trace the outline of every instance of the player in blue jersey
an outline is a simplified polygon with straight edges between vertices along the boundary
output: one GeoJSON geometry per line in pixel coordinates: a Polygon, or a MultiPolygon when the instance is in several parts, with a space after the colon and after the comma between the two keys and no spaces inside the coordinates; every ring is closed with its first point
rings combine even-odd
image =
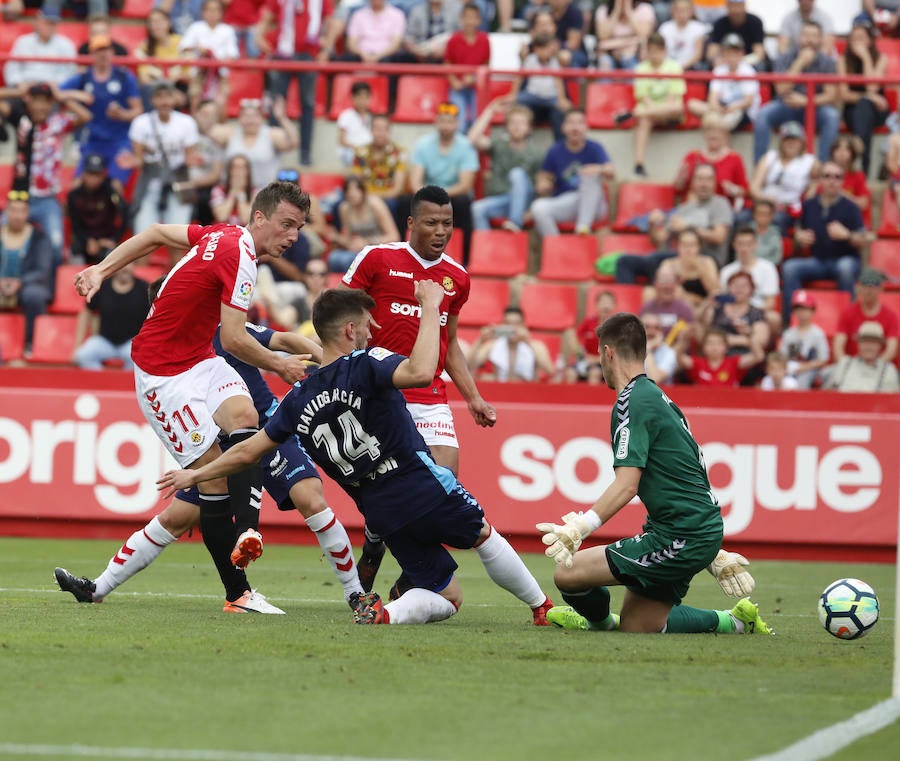
{"type": "Polygon", "coordinates": [[[262,430],[201,469],[170,471],[158,481],[159,488],[167,493],[240,470],[296,433],[312,459],[354,499],[368,526],[382,536],[413,587],[384,606],[375,593],[368,593],[368,604],[353,611],[357,623],[423,623],[446,619],[455,613],[462,601],[461,589],[454,575],[457,565],[443,545],[469,549],[491,531],[476,500],[461,485],[450,470],[436,465],[406,408],[405,399],[398,389],[423,387],[432,381],[438,360],[440,307],[445,295],[441,285],[425,280],[415,283],[415,295],[422,312],[417,338],[408,358],[379,347],[364,350],[369,340],[374,301],[360,290],[335,290],[322,293],[313,308],[313,324],[323,343],[322,366],[289,392],[262,430]]]}
{"type": "MultiPolygon", "coordinates": [[[[325,501],[320,477],[297,439],[293,436],[262,462],[262,484],[281,510],[297,509],[315,535],[344,591],[345,599],[353,606],[363,591],[359,583],[351,544],[345,529],[325,501]]],[[[96,580],[76,579],[62,569],[56,569],[65,573],[65,590],[72,592],[80,602],[100,602],[107,595],[153,561],[165,547],[199,523],[199,492],[196,488],[178,492],[170,504],[157,518],[169,536],[154,545],[158,550],[147,562],[137,563],[132,556],[121,557],[121,551],[111,559],[107,569],[96,580]]],[[[259,416],[261,428],[279,403],[257,368],[238,359],[224,350],[217,330],[212,346],[238,373],[246,385],[259,416]]],[[[246,332],[266,348],[312,354],[317,361],[321,356],[319,346],[292,333],[277,333],[267,328],[247,323],[246,332]]],[[[284,612],[262,599],[249,606],[242,605],[241,601],[225,603],[224,612],[250,612],[279,613],[284,612]]],[[[214,558],[217,566],[229,566],[230,557],[214,558]]],[[[151,285],[151,300],[159,286],[158,282],[151,285]]],[[[256,495],[257,512],[261,495],[256,495]]]]}

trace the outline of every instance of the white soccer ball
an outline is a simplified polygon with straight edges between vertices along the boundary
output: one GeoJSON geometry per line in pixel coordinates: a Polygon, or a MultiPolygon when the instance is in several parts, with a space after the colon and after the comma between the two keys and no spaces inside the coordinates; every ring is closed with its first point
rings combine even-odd
{"type": "Polygon", "coordinates": [[[825,630],[837,638],[848,640],[860,638],[875,626],[879,617],[879,605],[877,597],[871,586],[857,579],[846,578],[833,581],[820,595],[818,603],[818,617],[825,630]]]}

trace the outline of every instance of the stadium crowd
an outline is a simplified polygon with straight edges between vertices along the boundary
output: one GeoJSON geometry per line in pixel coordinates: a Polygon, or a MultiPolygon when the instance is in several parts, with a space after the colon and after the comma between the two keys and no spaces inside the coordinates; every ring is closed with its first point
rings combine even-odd
{"type": "MultiPolygon", "coordinates": [[[[812,0],[798,0],[772,39],[744,0],[663,1],[334,0],[160,0],[127,23],[113,23],[123,6],[104,0],[11,0],[1,6],[4,19],[30,27],[2,47],[18,57],[5,62],[0,90],[0,138],[13,144],[11,171],[0,175],[0,316],[22,314],[23,361],[40,361],[40,317],[66,313],[73,270],[101,260],[120,240],[157,222],[246,224],[254,189],[280,178],[314,190],[310,223],[282,259],[261,266],[252,319],[309,335],[311,301],[344,273],[364,246],[405,239],[411,194],[424,185],[440,185],[450,194],[457,234],[448,253],[470,266],[474,291],[499,275],[484,263],[511,248],[520,262],[508,302],[471,317],[461,334],[474,377],[501,381],[599,383],[596,327],[619,309],[640,314],[649,335],[648,375],[659,383],[896,392],[900,302],[891,291],[900,268],[890,237],[899,237],[900,175],[900,125],[894,92],[878,81],[890,72],[886,44],[898,29],[898,4],[863,0],[848,36],[836,36],[834,20],[812,0]],[[408,146],[393,137],[404,73],[341,75],[329,80],[337,145],[315,140],[317,94],[326,76],[314,70],[267,69],[262,92],[237,93],[228,62],[240,58],[279,61],[489,65],[492,31],[525,33],[518,55],[524,74],[487,99],[474,74],[449,74],[434,103],[418,103],[433,124],[408,146]],[[613,156],[601,141],[589,92],[620,92],[629,91],[607,126],[633,130],[633,161],[613,156]],[[668,130],[692,125],[697,145],[684,156],[674,177],[659,177],[646,162],[648,147],[668,130]],[[527,306],[517,298],[524,286],[565,283],[570,290],[568,325],[549,325],[541,318],[545,300],[527,306]],[[837,74],[871,78],[817,84],[814,91],[815,145],[807,144],[805,82],[759,83],[757,71],[796,77],[837,74]],[[868,178],[880,170],[886,188],[877,235],[872,222],[878,207],[868,178]],[[312,167],[323,152],[335,152],[343,175],[318,175],[312,167]],[[82,47],[58,30],[63,18],[85,18],[82,47]],[[582,266],[560,274],[564,250],[586,252],[582,266]],[[730,147],[736,131],[752,133],[752,157],[730,147]],[[711,71],[708,89],[678,78],[687,71],[711,71]],[[631,70],[643,76],[610,82],[610,70],[631,70]],[[116,62],[116,55],[148,60],[133,69],[116,62]],[[564,77],[565,69],[592,69],[591,77],[564,77]],[[534,137],[538,130],[553,136],[548,149],[534,137]],[[588,305],[578,320],[576,290],[588,305]],[[327,176],[321,192],[306,183],[327,176]],[[294,79],[300,98],[289,102],[294,79]],[[887,132],[884,152],[875,138],[887,132]],[[69,63],[79,53],[88,65],[69,63]]],[[[70,362],[88,369],[129,366],[128,345],[146,307],[136,293],[175,263],[163,250],[111,282],[72,324],[70,362]]],[[[4,363],[18,360],[5,326],[0,337],[4,363]]]]}

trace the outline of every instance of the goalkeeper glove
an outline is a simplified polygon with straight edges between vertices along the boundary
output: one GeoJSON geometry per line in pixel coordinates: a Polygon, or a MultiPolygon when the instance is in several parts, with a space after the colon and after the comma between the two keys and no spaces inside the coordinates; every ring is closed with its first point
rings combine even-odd
{"type": "Polygon", "coordinates": [[[562,517],[563,525],[548,523],[542,523],[536,524],[536,528],[544,534],[542,541],[547,547],[545,555],[554,560],[557,565],[562,564],[571,569],[573,563],[573,556],[585,538],[601,525],[601,519],[592,509],[584,512],[570,512],[562,517]]]}
{"type": "Polygon", "coordinates": [[[707,569],[716,580],[725,594],[732,597],[741,598],[749,596],[755,588],[755,580],[745,567],[749,565],[749,561],[740,554],[720,549],[716,557],[707,569]]]}

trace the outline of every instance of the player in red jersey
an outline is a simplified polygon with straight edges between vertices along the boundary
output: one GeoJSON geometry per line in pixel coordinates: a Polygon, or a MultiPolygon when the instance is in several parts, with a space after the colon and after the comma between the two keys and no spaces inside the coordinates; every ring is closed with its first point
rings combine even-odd
{"type": "MultiPolygon", "coordinates": [[[[372,344],[409,356],[418,333],[421,309],[414,295],[414,282],[431,279],[444,287],[445,295],[440,314],[440,345],[438,366],[434,379],[426,388],[404,389],[408,409],[438,465],[457,473],[459,458],[458,443],[442,375],[445,369],[468,404],[468,409],[479,426],[490,427],[496,423],[496,410],[482,398],[472,377],[457,338],[459,314],[469,294],[470,278],[464,267],[444,253],[453,229],[452,207],[447,191],[437,186],[424,186],[412,198],[409,218],[410,240],[367,247],[360,252],[343,277],[343,285],[364,290],[377,302],[372,314],[372,344]]],[[[508,542],[485,521],[481,538],[475,548],[491,579],[533,608],[535,624],[546,625],[545,611],[553,606],[508,542]]],[[[383,543],[368,532],[357,570],[364,589],[370,592],[384,551],[383,543]]],[[[401,575],[396,592],[404,592],[405,580],[401,575]]]]}
{"type": "MultiPolygon", "coordinates": [[[[273,182],[258,192],[251,209],[251,222],[246,228],[229,225],[155,225],[121,244],[101,262],[80,272],[74,281],[78,292],[90,301],[104,280],[126,264],[164,246],[188,252],[166,277],[142,327],[132,344],[137,399],[143,414],[169,452],[182,467],[200,467],[222,454],[216,438],[220,428],[233,444],[252,436],[258,428],[258,415],[243,379],[225,360],[214,353],[212,341],[218,325],[223,348],[244,362],[279,374],[289,384],[304,376],[304,355],[284,357],[262,346],[247,334],[244,324],[256,279],[258,256],[279,257],[296,239],[309,214],[310,199],[295,183],[273,182]]],[[[200,521],[203,538],[226,588],[225,612],[282,613],[250,588],[243,569],[263,552],[258,527],[261,473],[257,467],[227,479],[208,482],[201,491],[200,521]]],[[[117,554],[122,563],[145,567],[175,538],[156,518],[144,529],[134,533],[117,554]]]]}

